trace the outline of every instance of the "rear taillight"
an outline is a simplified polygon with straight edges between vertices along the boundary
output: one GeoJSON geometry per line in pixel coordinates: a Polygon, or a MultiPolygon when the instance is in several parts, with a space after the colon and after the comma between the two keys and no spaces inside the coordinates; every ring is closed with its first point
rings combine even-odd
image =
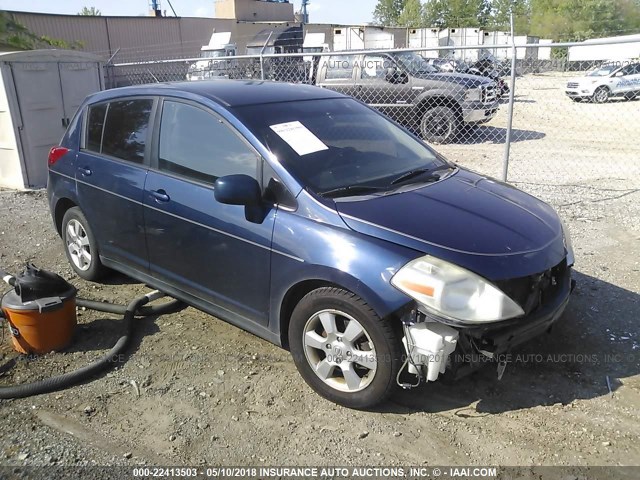
{"type": "Polygon", "coordinates": [[[48,158],[48,165],[51,166],[55,164],[59,159],[67,153],[69,152],[69,149],[59,146],[55,146],[50,149],[50,150],[48,158]]]}

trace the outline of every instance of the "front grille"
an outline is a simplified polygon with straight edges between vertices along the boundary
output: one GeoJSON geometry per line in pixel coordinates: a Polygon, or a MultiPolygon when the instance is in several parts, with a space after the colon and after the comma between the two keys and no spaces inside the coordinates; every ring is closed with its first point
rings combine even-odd
{"type": "Polygon", "coordinates": [[[569,275],[569,270],[564,259],[561,263],[544,272],[530,276],[495,282],[496,286],[500,289],[522,307],[526,315],[534,313],[538,310],[554,300],[561,291],[567,275],[569,275]]]}
{"type": "Polygon", "coordinates": [[[578,88],[579,84],[576,82],[568,82],[567,84],[567,88],[578,88]]]}
{"type": "Polygon", "coordinates": [[[491,86],[484,87],[482,93],[483,104],[484,103],[493,103],[496,99],[497,98],[496,89],[494,85],[489,85],[491,86]]]}

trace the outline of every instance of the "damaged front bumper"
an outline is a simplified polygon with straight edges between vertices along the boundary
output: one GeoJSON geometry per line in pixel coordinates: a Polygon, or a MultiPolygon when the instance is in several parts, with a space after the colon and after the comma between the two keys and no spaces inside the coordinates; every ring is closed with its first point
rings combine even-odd
{"type": "MultiPolygon", "coordinates": [[[[457,325],[445,319],[438,318],[432,314],[415,309],[403,317],[405,336],[404,342],[408,357],[408,371],[419,376],[421,380],[433,381],[440,378],[446,381],[456,380],[490,363],[497,365],[499,378],[505,366],[499,362],[502,356],[516,347],[550,330],[555,322],[561,317],[569,301],[570,295],[575,286],[575,282],[571,277],[571,268],[565,264],[557,266],[544,291],[540,290],[521,294],[519,300],[527,307],[525,316],[510,320],[477,326],[457,325]],[[532,304],[530,295],[537,295],[539,300],[537,304],[532,304]],[[429,330],[426,336],[424,330],[429,330]]],[[[518,296],[517,292],[513,292],[513,296],[518,296]]],[[[407,384],[401,384],[406,388],[407,384]]]]}

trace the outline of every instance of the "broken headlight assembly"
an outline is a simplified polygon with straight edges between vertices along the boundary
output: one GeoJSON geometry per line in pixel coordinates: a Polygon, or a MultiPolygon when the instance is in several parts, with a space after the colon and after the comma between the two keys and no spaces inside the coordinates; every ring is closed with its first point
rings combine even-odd
{"type": "Polygon", "coordinates": [[[574,252],[571,238],[569,230],[564,222],[565,221],[561,221],[563,236],[563,242],[566,252],[567,256],[566,258],[566,262],[569,267],[573,266],[575,261],[574,252]]]}
{"type": "Polygon", "coordinates": [[[427,255],[413,260],[400,269],[391,279],[391,284],[417,301],[421,309],[438,317],[443,317],[457,323],[476,324],[501,321],[524,315],[524,311],[517,303],[488,281],[476,274],[458,266],[440,259],[427,255]]]}

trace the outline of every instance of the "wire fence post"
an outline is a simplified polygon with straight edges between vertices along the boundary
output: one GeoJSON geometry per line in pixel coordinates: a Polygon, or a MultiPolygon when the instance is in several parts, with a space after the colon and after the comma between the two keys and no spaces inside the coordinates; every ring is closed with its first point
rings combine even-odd
{"type": "Polygon", "coordinates": [[[510,87],[507,120],[507,125],[503,163],[502,180],[506,182],[508,178],[508,173],[513,121],[513,115],[515,91],[516,63],[516,59],[517,53],[515,41],[514,17],[513,12],[510,13],[511,35],[511,39],[512,43],[511,50],[512,57],[511,64],[510,87]]]}
{"type": "Polygon", "coordinates": [[[260,53],[260,62],[261,76],[261,80],[264,80],[265,78],[264,63],[264,59],[263,55],[265,50],[266,49],[273,34],[273,32],[270,32],[268,37],[263,46],[260,53]]]}

